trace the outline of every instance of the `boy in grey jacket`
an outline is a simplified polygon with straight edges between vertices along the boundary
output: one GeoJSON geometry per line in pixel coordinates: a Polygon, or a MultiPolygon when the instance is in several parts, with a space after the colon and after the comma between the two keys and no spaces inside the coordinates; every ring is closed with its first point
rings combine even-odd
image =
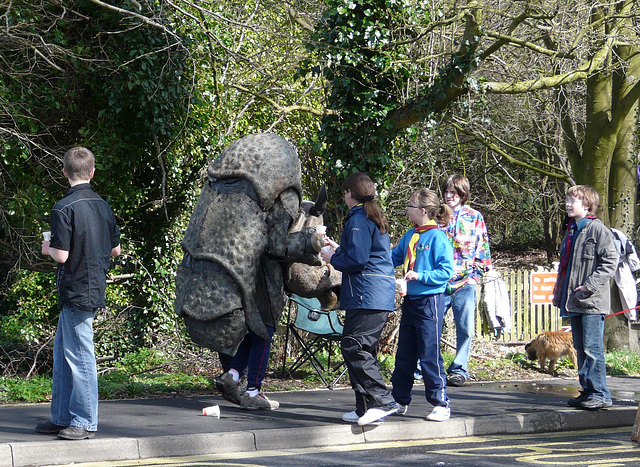
{"type": "Polygon", "coordinates": [[[599,195],[591,186],[577,185],[568,190],[565,204],[568,217],[567,231],[562,245],[558,277],[554,290],[553,304],[561,309],[560,316],[570,318],[574,347],[577,353],[578,371],[579,379],[582,389],[579,396],[568,401],[569,406],[590,410],[605,408],[612,406],[611,396],[606,384],[606,374],[603,339],[605,314],[610,310],[610,292],[609,281],[614,275],[618,261],[618,255],[612,232],[595,216],[599,203],[599,195]]]}

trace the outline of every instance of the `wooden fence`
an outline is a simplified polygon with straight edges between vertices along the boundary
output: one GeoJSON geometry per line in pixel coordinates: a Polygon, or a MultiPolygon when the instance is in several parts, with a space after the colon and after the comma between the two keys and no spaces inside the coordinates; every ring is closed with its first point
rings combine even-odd
{"type": "MultiPolygon", "coordinates": [[[[496,341],[507,343],[519,344],[527,342],[543,331],[554,331],[562,328],[562,321],[559,315],[560,310],[550,304],[532,304],[530,296],[530,270],[500,270],[503,279],[507,285],[510,300],[511,316],[511,328],[500,336],[496,341]]],[[[481,289],[478,285],[477,297],[478,305],[476,309],[475,332],[476,336],[490,337],[494,334],[484,315],[481,306],[481,289]]]]}

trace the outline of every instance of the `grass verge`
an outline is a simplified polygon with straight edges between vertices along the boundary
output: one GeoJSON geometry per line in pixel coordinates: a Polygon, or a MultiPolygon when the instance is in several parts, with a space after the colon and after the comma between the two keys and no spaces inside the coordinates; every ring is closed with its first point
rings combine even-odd
{"type": "MultiPolygon", "coordinates": [[[[171,365],[164,365],[163,359],[154,354],[151,359],[148,350],[144,355],[131,356],[121,365],[109,372],[99,375],[99,392],[101,400],[164,397],[175,397],[211,393],[216,391],[212,376],[198,371],[193,374],[177,371],[166,371],[171,365]]],[[[527,361],[526,355],[519,352],[513,352],[497,356],[477,356],[469,361],[471,381],[486,381],[534,379],[550,376],[540,373],[536,362],[527,361]]],[[[33,403],[51,401],[51,376],[39,376],[28,379],[16,378],[0,378],[0,403],[33,403]]],[[[264,391],[271,392],[319,387],[324,386],[311,367],[304,367],[292,377],[280,378],[275,374],[279,371],[279,365],[274,360],[272,368],[264,382],[264,391]]],[[[640,355],[629,351],[616,351],[605,354],[607,374],[615,376],[640,376],[640,355]]],[[[393,355],[381,355],[379,359],[382,374],[388,381],[393,370],[393,355]]],[[[557,363],[557,375],[565,376],[564,371],[573,366],[568,358],[564,358],[557,363]]],[[[444,352],[445,368],[452,360],[454,355],[449,352],[444,352]]],[[[348,384],[348,378],[344,378],[342,384],[348,384]]]]}

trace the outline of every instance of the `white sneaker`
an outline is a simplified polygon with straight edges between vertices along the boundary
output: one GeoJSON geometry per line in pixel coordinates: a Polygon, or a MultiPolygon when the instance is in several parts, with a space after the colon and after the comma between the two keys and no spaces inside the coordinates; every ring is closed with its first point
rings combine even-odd
{"type": "Polygon", "coordinates": [[[395,414],[396,415],[406,415],[408,411],[408,405],[404,405],[397,403],[397,410],[395,414]]]}
{"type": "Polygon", "coordinates": [[[363,426],[380,420],[389,415],[396,413],[398,409],[396,404],[394,404],[393,408],[389,409],[381,408],[371,408],[367,410],[363,416],[358,419],[358,425],[363,426]]]}
{"type": "Polygon", "coordinates": [[[436,406],[432,411],[427,417],[427,420],[434,421],[445,421],[450,419],[450,407],[436,406]]]}
{"type": "MultiPolygon", "coordinates": [[[[357,423],[360,417],[357,415],[356,411],[351,411],[353,412],[346,413],[342,416],[342,420],[345,422],[350,423],[357,423]]],[[[378,425],[382,424],[384,421],[383,419],[370,423],[372,425],[378,425]]]]}

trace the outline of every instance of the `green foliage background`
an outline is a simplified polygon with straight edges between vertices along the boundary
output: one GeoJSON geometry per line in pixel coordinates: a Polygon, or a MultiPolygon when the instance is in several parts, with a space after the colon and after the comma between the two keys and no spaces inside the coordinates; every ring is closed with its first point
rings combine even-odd
{"type": "Polygon", "coordinates": [[[335,0],[300,2],[295,5],[273,1],[181,2],[182,11],[161,1],[125,1],[113,3],[132,14],[125,15],[86,0],[67,2],[14,2],[4,17],[13,34],[0,44],[0,128],[8,130],[0,134],[0,249],[0,376],[46,374],[50,369],[50,349],[58,314],[52,262],[38,254],[42,230],[47,230],[47,213],[68,187],[61,173],[61,157],[70,146],[85,145],[97,154],[97,172],[92,185],[114,207],[122,233],[123,256],[114,259],[106,309],[99,312],[95,323],[97,355],[118,360],[161,346],[179,356],[193,348],[173,310],[174,276],[182,254],[179,244],[205,178],[206,165],[234,140],[249,133],[272,132],[282,135],[299,148],[306,198],[313,199],[324,182],[332,194],[325,220],[331,236],[338,237],[344,212],[338,189],[344,177],[355,170],[367,171],[377,183],[379,199],[389,219],[394,242],[409,227],[405,213],[406,200],[414,190],[425,187],[438,191],[448,175],[457,171],[471,179],[471,204],[485,214],[493,249],[555,248],[558,240],[552,234],[563,214],[558,206],[566,185],[518,166],[508,167],[476,137],[460,134],[450,121],[463,118],[468,128],[489,128],[506,143],[533,152],[538,148],[552,164],[559,133],[543,104],[513,97],[491,98],[476,89],[485,76],[470,78],[470,69],[476,65],[475,45],[453,38],[437,69],[431,69],[419,41],[405,41],[423,35],[453,5],[419,0],[335,0]],[[395,109],[413,104],[424,119],[405,128],[394,127],[389,116],[395,109]],[[462,98],[435,112],[433,103],[457,85],[462,98]]]}

